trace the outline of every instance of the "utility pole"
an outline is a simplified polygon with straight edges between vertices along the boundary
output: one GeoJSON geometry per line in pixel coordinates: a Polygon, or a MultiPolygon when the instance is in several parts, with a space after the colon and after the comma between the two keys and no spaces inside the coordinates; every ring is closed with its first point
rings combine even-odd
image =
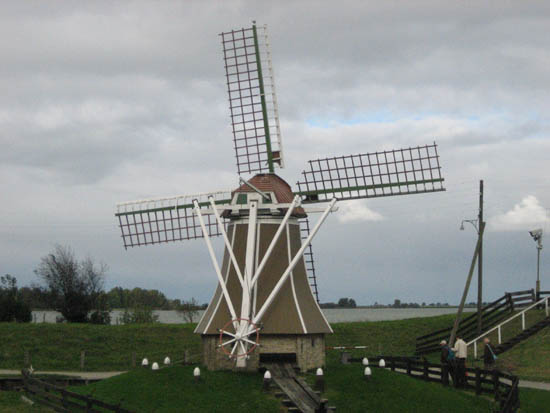
{"type": "MultiPolygon", "coordinates": [[[[483,287],[483,279],[482,275],[483,271],[483,263],[482,259],[483,245],[483,231],[479,231],[480,241],[478,256],[478,287],[477,310],[477,332],[479,336],[482,332],[482,317],[483,293],[482,294],[483,287]]],[[[478,221],[480,230],[484,226],[483,217],[483,208],[484,184],[483,180],[480,180],[479,189],[479,210],[478,221]]]]}

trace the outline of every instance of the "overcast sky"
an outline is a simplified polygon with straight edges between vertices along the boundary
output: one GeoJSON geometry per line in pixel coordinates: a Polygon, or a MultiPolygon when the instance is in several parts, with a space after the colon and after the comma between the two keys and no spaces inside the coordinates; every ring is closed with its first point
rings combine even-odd
{"type": "MultiPolygon", "coordinates": [[[[157,288],[171,298],[209,300],[217,281],[203,240],[124,250],[114,216],[116,202],[236,188],[237,182],[219,32],[249,26],[252,19],[269,26],[287,168],[279,174],[294,186],[307,161],[316,157],[361,153],[438,142],[447,192],[341,203],[340,211],[331,215],[313,243],[322,302],[352,296],[360,304],[389,303],[397,298],[409,302],[459,302],[477,237],[472,225],[459,232],[461,220],[476,218],[479,180],[484,179],[487,228],[484,247],[485,300],[492,300],[507,291],[534,288],[536,275],[536,248],[527,231],[539,227],[549,231],[550,187],[550,2],[491,2],[295,1],[143,2],[1,1],[0,28],[0,274],[13,274],[22,286],[37,280],[32,271],[56,243],[71,246],[79,257],[90,256],[110,266],[105,286],[157,288]]],[[[542,289],[550,290],[550,251],[541,251],[542,289]]],[[[474,280],[468,302],[476,299],[477,284],[474,280]]],[[[216,241],[218,256],[222,255],[222,242],[216,241]]]]}

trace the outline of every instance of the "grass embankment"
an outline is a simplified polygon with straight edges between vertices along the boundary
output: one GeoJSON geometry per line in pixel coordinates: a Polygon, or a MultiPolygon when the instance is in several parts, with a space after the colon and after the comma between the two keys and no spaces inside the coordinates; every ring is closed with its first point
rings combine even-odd
{"type": "MultiPolygon", "coordinates": [[[[85,371],[105,371],[126,370],[131,367],[131,353],[135,352],[138,363],[144,357],[160,362],[167,354],[174,360],[181,359],[186,349],[195,354],[200,353],[200,337],[193,333],[194,325],[168,325],[164,324],[142,325],[119,325],[107,326],[83,324],[28,324],[0,323],[0,369],[18,369],[23,366],[25,351],[29,351],[34,369],[76,371],[80,370],[80,352],[85,351],[85,371]]],[[[448,326],[452,318],[446,315],[436,317],[411,319],[407,320],[332,324],[335,334],[327,336],[327,345],[368,345],[367,354],[411,354],[414,350],[414,340],[417,335],[448,326]]],[[[329,355],[338,353],[330,350],[329,355]]]]}
{"type": "MultiPolygon", "coordinates": [[[[111,326],[56,324],[11,324],[1,323],[0,328],[0,368],[22,368],[25,350],[30,351],[33,367],[42,370],[79,370],[80,351],[86,351],[85,371],[116,370],[130,369],[131,353],[135,351],[138,364],[143,356],[152,361],[161,361],[167,354],[174,360],[182,358],[185,348],[196,354],[200,351],[200,338],[192,333],[194,325],[127,325],[111,326]]],[[[156,372],[139,368],[125,375],[79,389],[85,392],[94,390],[95,397],[117,402],[123,397],[129,408],[140,410],[141,398],[151,398],[165,411],[177,411],[188,404],[198,403],[208,407],[201,411],[216,411],[214,406],[233,406],[240,411],[279,411],[279,403],[259,392],[261,385],[261,375],[237,375],[225,372],[204,372],[204,381],[197,388],[188,367],[176,367],[156,372]],[[233,394],[255,393],[255,400],[245,401],[239,397],[233,399],[233,394]],[[151,384],[150,380],[156,380],[152,391],[145,391],[151,384]],[[171,403],[176,403],[178,408],[170,409],[171,403]],[[167,397],[173,401],[162,404],[167,397]]],[[[393,411],[385,404],[397,400],[400,411],[448,411],[449,406],[462,406],[459,411],[475,411],[479,398],[472,401],[464,394],[453,389],[443,389],[438,383],[426,383],[393,373],[375,370],[371,387],[367,387],[362,378],[362,369],[360,365],[342,366],[338,363],[339,352],[327,350],[327,398],[342,411],[393,411]],[[431,400],[439,400],[443,406],[428,404],[431,400]],[[438,399],[437,394],[443,394],[443,399],[438,399]]],[[[453,320],[452,314],[434,317],[392,321],[332,324],[335,334],[327,336],[327,345],[366,345],[369,349],[354,351],[356,356],[385,354],[408,355],[414,353],[415,337],[450,325],[453,320]]],[[[545,329],[532,338],[500,356],[498,362],[500,367],[531,380],[550,381],[550,330],[545,329]]],[[[550,392],[521,389],[522,411],[543,411],[550,403],[550,392]]],[[[521,329],[519,320],[503,332],[503,339],[518,333],[521,329]]],[[[18,401],[19,397],[0,392],[2,400],[18,401]]],[[[11,406],[0,411],[25,411],[11,406]]],[[[535,321],[528,318],[527,325],[535,321]]]]}
{"type": "Polygon", "coordinates": [[[147,357],[151,361],[162,361],[165,356],[170,356],[172,360],[183,360],[185,349],[197,355],[200,350],[200,337],[192,333],[195,325],[166,325],[162,324],[146,325],[128,325],[108,326],[84,324],[28,324],[0,323],[0,369],[20,369],[24,364],[25,351],[29,351],[33,368],[43,370],[76,371],[80,370],[81,351],[85,351],[84,371],[108,371],[127,370],[131,368],[132,352],[136,352],[136,361],[138,366],[142,358],[147,357]]]}
{"type": "MultiPolygon", "coordinates": [[[[136,353],[136,363],[146,356],[151,361],[161,361],[167,354],[173,360],[181,360],[186,349],[192,354],[200,354],[200,337],[192,333],[194,326],[189,324],[181,325],[119,325],[113,326],[62,324],[26,324],[0,323],[0,369],[20,369],[24,364],[24,351],[29,351],[33,368],[43,370],[80,370],[80,353],[85,350],[85,371],[103,371],[126,370],[131,368],[132,351],[136,353]]],[[[367,345],[367,350],[352,351],[355,356],[386,354],[397,355],[410,355],[414,353],[416,336],[452,325],[454,315],[441,316],[390,321],[346,323],[332,324],[335,334],[327,336],[327,346],[340,346],[367,345]]],[[[499,356],[497,363],[500,368],[529,380],[550,381],[550,330],[548,328],[499,356]]],[[[521,332],[521,316],[502,328],[503,342],[521,332]]],[[[525,324],[530,326],[543,317],[543,312],[529,312],[525,324]]],[[[339,352],[328,350],[328,360],[337,360],[339,352]]],[[[474,361],[472,348],[469,365],[481,364],[474,361]]],[[[491,335],[492,343],[497,344],[497,332],[491,335]]],[[[439,357],[437,353],[428,357],[436,362],[439,357]]],[[[478,348],[478,358],[484,352],[481,344],[478,348]]]]}

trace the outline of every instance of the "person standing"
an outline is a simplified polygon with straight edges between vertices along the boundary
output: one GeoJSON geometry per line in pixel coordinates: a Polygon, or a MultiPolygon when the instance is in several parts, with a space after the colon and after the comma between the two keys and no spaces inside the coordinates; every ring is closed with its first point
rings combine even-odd
{"type": "Polygon", "coordinates": [[[457,387],[465,387],[466,383],[466,366],[467,350],[467,346],[461,336],[457,335],[457,339],[455,342],[455,346],[451,349],[456,353],[457,365],[456,373],[457,383],[457,387]]]}
{"type": "Polygon", "coordinates": [[[447,344],[445,340],[440,341],[441,351],[441,356],[440,358],[442,367],[443,381],[443,385],[448,385],[448,381],[449,373],[452,378],[453,383],[456,387],[455,366],[455,357],[454,353],[447,344]]]}
{"type": "Polygon", "coordinates": [[[493,370],[494,368],[496,358],[497,358],[493,350],[488,337],[485,337],[484,340],[484,356],[483,354],[484,368],[486,370],[493,370]]]}

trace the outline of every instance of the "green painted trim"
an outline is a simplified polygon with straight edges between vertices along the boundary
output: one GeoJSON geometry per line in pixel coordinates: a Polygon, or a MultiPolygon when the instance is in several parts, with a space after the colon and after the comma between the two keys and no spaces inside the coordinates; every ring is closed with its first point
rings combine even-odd
{"type": "MultiPolygon", "coordinates": [[[[165,207],[155,208],[143,210],[124,212],[115,214],[116,217],[121,216],[126,216],[152,212],[158,212],[163,211],[174,210],[175,206],[173,207],[165,207]]],[[[223,199],[225,200],[219,200],[215,201],[215,205],[230,204],[232,199],[223,199]]],[[[183,204],[177,206],[177,210],[182,209],[194,208],[194,204],[183,204]]],[[[199,207],[209,206],[210,202],[209,201],[199,203],[199,207]]]]}
{"type": "Polygon", "coordinates": [[[274,167],[269,125],[267,111],[262,70],[256,25],[254,24],[252,27],[255,46],[255,50],[259,82],[260,94],[263,118],[264,130],[266,142],[266,146],[268,158],[268,165],[270,173],[274,173],[274,167]]]}
{"type": "Polygon", "coordinates": [[[392,187],[408,185],[423,184],[430,183],[443,182],[444,180],[442,177],[437,179],[424,180],[416,181],[410,181],[399,183],[378,184],[374,185],[349,187],[330,189],[319,190],[309,191],[305,191],[295,192],[294,194],[303,196],[319,194],[336,193],[340,193],[352,191],[365,190],[392,187]]]}

